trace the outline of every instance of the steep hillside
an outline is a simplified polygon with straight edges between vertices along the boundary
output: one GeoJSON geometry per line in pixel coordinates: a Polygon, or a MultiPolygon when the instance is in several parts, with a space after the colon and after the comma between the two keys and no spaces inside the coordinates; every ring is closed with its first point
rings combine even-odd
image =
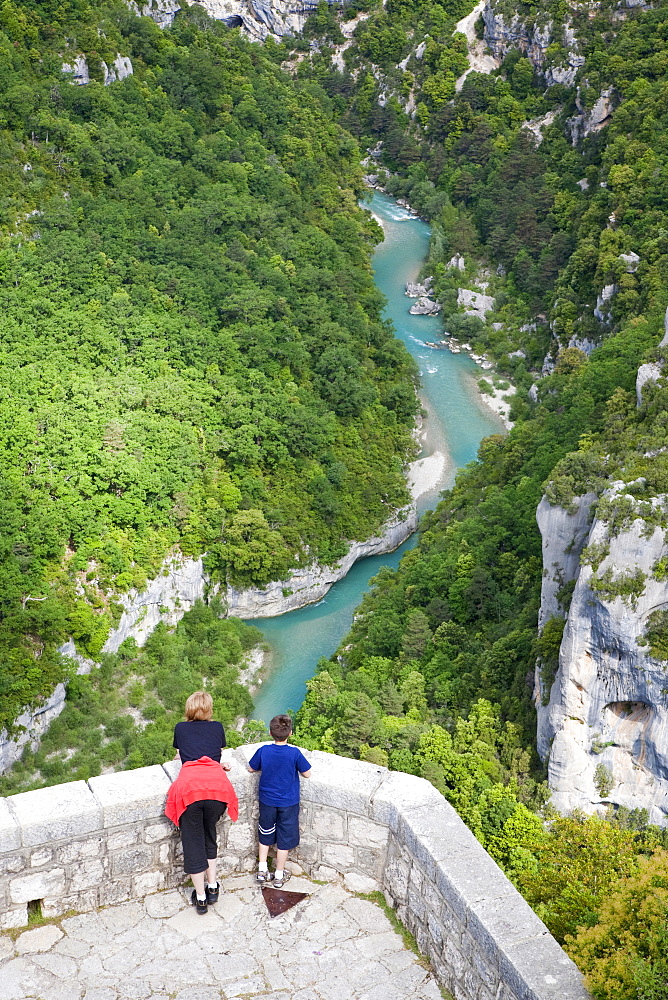
{"type": "Polygon", "coordinates": [[[285,76],[271,58],[198,8],[182,12],[165,31],[119,2],[89,4],[86,0],[0,5],[0,101],[2,201],[1,357],[2,534],[0,728],[64,676],[57,646],[70,636],[87,656],[97,656],[121,610],[116,596],[157,574],[167,553],[206,554],[211,578],[244,587],[282,578],[290,567],[340,558],[351,540],[367,538],[408,500],[402,467],[414,448],[411,433],[416,405],[413,362],[382,321],[368,258],[381,230],[356,206],[362,180],[357,145],[333,120],[327,101],[285,76]]]}
{"type": "MultiPolygon", "coordinates": [[[[433,223],[430,263],[448,331],[494,359],[497,373],[517,385],[510,416],[516,423],[507,438],[489,438],[436,511],[424,518],[419,546],[392,572],[381,572],[334,659],[322,662],[298,718],[313,743],[428,777],[447,796],[562,941],[582,929],[569,945],[599,998],[665,995],[664,939],[630,926],[630,906],[649,907],[649,886],[640,857],[664,842],[668,818],[665,672],[668,653],[666,558],[666,412],[664,319],[668,297],[667,195],[665,187],[668,6],[487,3],[468,13],[458,5],[421,2],[418,17],[390,0],[359,25],[341,61],[326,48],[303,59],[297,72],[319,81],[341,108],[342,118],[371,151],[367,170],[388,190],[407,199],[433,223]],[[484,315],[460,308],[473,281],[494,300],[484,315]],[[566,813],[576,807],[606,818],[554,818],[554,806],[566,813]],[[542,784],[536,747],[548,768],[549,790],[542,784]],[[534,810],[553,820],[547,831],[534,810]],[[474,49],[474,69],[466,66],[469,47],[474,49]]],[[[665,920],[664,896],[652,901],[665,920]]]]}

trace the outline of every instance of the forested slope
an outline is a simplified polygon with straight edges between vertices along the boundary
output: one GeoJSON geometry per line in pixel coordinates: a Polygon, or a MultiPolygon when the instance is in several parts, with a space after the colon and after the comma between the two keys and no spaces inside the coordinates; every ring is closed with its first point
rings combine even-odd
{"type": "MultiPolygon", "coordinates": [[[[600,997],[666,997],[665,924],[668,909],[662,877],[651,883],[636,859],[662,842],[664,833],[647,827],[646,813],[621,809],[609,819],[555,819],[547,830],[536,814],[547,793],[535,753],[534,665],[540,659],[548,691],[556,666],[564,620],[558,616],[538,635],[542,563],[535,509],[546,489],[551,502],[568,507],[574,496],[624,482],[638,504],[598,505],[615,533],[645,510],[648,532],[666,523],[662,505],[666,490],[665,421],[668,393],[663,380],[647,387],[638,407],[634,390],[639,363],[663,359],[662,339],[668,292],[668,245],[666,241],[666,50],[668,4],[642,11],[615,4],[487,4],[476,31],[497,39],[499,70],[489,76],[471,72],[456,91],[455,81],[466,70],[466,40],[452,31],[469,6],[427,0],[414,6],[390,0],[384,7],[369,4],[338,69],[327,47],[303,59],[297,72],[328,89],[347,126],[379,153],[369,168],[431,220],[435,234],[427,273],[434,273],[447,328],[495,358],[497,370],[517,384],[511,434],[483,441],[478,461],[459,475],[454,489],[423,522],[420,542],[395,572],[382,571],[335,658],[322,662],[298,718],[305,741],[428,777],[448,797],[562,941],[580,926],[596,926],[570,945],[600,997]],[[461,272],[446,265],[454,253],[463,253],[471,272],[483,267],[496,305],[484,322],[456,311],[461,272]],[[631,900],[652,910],[658,934],[644,934],[627,909],[631,900]]],[[[599,583],[603,599],[634,599],[631,573],[599,583]]],[[[644,638],[660,661],[665,658],[665,614],[644,638]]],[[[568,613],[572,585],[559,594],[562,614],[568,613]]],[[[321,9],[320,37],[335,37],[321,9]]]]}
{"type": "Polygon", "coordinates": [[[0,581],[0,728],[64,675],[56,647],[71,634],[82,652],[96,657],[119,610],[114,596],[156,574],[173,545],[186,554],[207,553],[211,577],[243,586],[279,579],[292,566],[337,559],[350,539],[368,537],[408,498],[401,468],[412,451],[411,431],[416,404],[413,363],[380,318],[381,300],[370,275],[369,254],[381,231],[356,205],[362,182],[357,144],[333,119],[327,97],[289,79],[266,52],[192,8],[163,33],[149,18],[136,17],[123,2],[5,0],[0,6],[0,381],[1,527],[4,566],[0,581]],[[119,54],[130,59],[134,73],[105,87],[104,79],[119,54]],[[83,55],[91,82],[79,87],[63,69],[83,55]]]}

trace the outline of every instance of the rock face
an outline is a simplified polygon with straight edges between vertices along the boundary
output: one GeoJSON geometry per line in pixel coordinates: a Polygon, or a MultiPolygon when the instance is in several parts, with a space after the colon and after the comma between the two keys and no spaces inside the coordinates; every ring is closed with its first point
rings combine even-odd
{"type": "MultiPolygon", "coordinates": [[[[223,21],[231,27],[238,27],[255,40],[265,40],[270,34],[278,38],[300,32],[309,13],[317,7],[317,0],[298,0],[297,4],[285,0],[199,0],[198,4],[213,18],[223,21]]],[[[182,5],[178,0],[152,0],[148,3],[130,1],[129,6],[137,12],[150,17],[162,28],[171,24],[182,5]]],[[[340,5],[343,0],[326,0],[333,5],[340,5]]]]}
{"type": "MultiPolygon", "coordinates": [[[[104,85],[107,86],[118,80],[122,80],[133,74],[133,67],[130,58],[119,53],[110,67],[102,59],[101,64],[104,80],[104,85]]],[[[61,69],[63,73],[72,74],[71,84],[82,86],[91,83],[88,64],[84,55],[78,54],[72,63],[63,62],[61,69]]]]}
{"type": "Polygon", "coordinates": [[[592,133],[597,132],[609,124],[614,106],[612,90],[603,90],[591,109],[587,110],[582,102],[580,88],[577,87],[576,104],[579,114],[570,119],[568,123],[570,130],[573,144],[592,133]]]}
{"type": "MultiPolygon", "coordinates": [[[[668,553],[662,528],[649,528],[641,518],[634,519],[628,528],[611,537],[607,523],[595,518],[586,542],[606,553],[595,572],[599,580],[608,570],[616,581],[641,571],[646,577],[642,593],[625,599],[591,588],[594,571],[591,565],[574,566],[575,554],[582,546],[585,523],[582,519],[591,502],[589,496],[579,499],[574,516],[541,503],[538,522],[544,539],[544,577],[541,622],[545,622],[555,610],[555,578],[576,579],[559,655],[559,666],[547,706],[538,705],[538,747],[542,757],[549,757],[548,773],[553,805],[564,813],[576,808],[603,813],[608,804],[648,810],[651,823],[668,823],[668,710],[665,706],[666,663],[650,657],[648,646],[638,645],[653,611],[668,609],[668,583],[653,577],[654,564],[668,553]]],[[[665,506],[668,498],[661,495],[652,502],[665,506]]],[[[624,496],[624,483],[614,486],[624,496]]]]}
{"type": "Polygon", "coordinates": [[[547,13],[539,13],[531,25],[524,24],[516,13],[508,22],[492,0],[488,1],[482,12],[484,24],[484,40],[499,63],[513,49],[519,49],[532,63],[535,69],[544,79],[548,86],[557,83],[572,87],[578,71],[585,61],[579,50],[578,41],[570,25],[555,25],[547,13]],[[547,54],[548,47],[559,45],[562,50],[556,55],[547,54]]]}
{"type": "Polygon", "coordinates": [[[595,318],[607,325],[611,322],[611,300],[617,290],[616,284],[610,284],[603,287],[597,298],[597,302],[594,311],[595,318]]]}
{"type": "Polygon", "coordinates": [[[458,305],[465,307],[465,315],[472,316],[476,316],[482,320],[484,320],[486,313],[494,309],[495,301],[493,297],[485,294],[467,289],[459,288],[458,291],[457,301],[458,305]]]}
{"type": "Polygon", "coordinates": [[[88,66],[84,55],[77,55],[72,63],[63,62],[61,69],[63,73],[72,74],[72,83],[75,85],[87,85],[90,81],[88,66]]]}
{"type": "Polygon", "coordinates": [[[229,614],[242,618],[269,617],[285,613],[322,599],[333,584],[344,577],[355,562],[361,558],[393,551],[415,531],[417,526],[417,516],[415,505],[403,509],[400,514],[387,524],[382,534],[363,542],[354,542],[339,564],[331,567],[314,566],[296,570],[288,580],[271,582],[265,589],[235,590],[229,586],[226,592],[226,600],[229,614]]]}
{"type": "Polygon", "coordinates": [[[536,516],[542,539],[543,572],[541,588],[541,601],[538,624],[540,632],[549,618],[564,615],[556,595],[565,584],[576,579],[580,569],[580,556],[589,534],[591,525],[590,508],[597,496],[594,492],[574,499],[574,510],[568,511],[561,507],[551,505],[544,496],[538,507],[536,516]]]}

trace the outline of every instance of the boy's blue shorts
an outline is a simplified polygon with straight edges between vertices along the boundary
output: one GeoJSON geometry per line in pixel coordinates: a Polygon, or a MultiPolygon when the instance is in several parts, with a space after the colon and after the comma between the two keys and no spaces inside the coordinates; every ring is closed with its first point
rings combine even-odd
{"type": "Polygon", "coordinates": [[[291,850],[299,845],[299,803],[285,807],[268,805],[259,801],[259,828],[258,833],[259,843],[270,846],[276,845],[279,850],[291,850]]]}

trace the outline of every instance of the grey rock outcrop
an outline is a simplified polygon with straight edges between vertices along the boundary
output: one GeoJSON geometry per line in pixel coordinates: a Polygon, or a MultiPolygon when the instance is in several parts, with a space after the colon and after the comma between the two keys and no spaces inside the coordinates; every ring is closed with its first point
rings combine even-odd
{"type": "Polygon", "coordinates": [[[436,315],[440,312],[442,308],[441,304],[431,299],[424,295],[421,295],[409,310],[409,313],[413,315],[424,315],[431,316],[436,315]]]}
{"type": "Polygon", "coordinates": [[[462,288],[458,288],[457,304],[465,307],[465,314],[469,316],[475,316],[484,321],[487,312],[493,310],[495,303],[494,297],[482,293],[462,288]]]}
{"type": "MultiPolygon", "coordinates": [[[[645,385],[651,382],[655,382],[662,376],[664,368],[664,363],[661,359],[657,361],[649,362],[644,364],[639,367],[636,380],[636,394],[638,407],[642,406],[643,389],[645,385]]],[[[660,349],[668,347],[668,310],[667,308],[664,319],[664,334],[658,346],[660,349]]]]}
{"type": "Polygon", "coordinates": [[[589,356],[598,345],[597,343],[590,339],[580,337],[575,334],[568,340],[568,348],[576,348],[586,355],[589,356]]]}
{"type": "Polygon", "coordinates": [[[568,125],[571,135],[573,144],[592,133],[596,133],[609,124],[614,107],[612,89],[602,91],[599,97],[591,108],[587,109],[582,101],[580,87],[577,87],[576,103],[579,113],[568,121],[568,125]]]}
{"type": "Polygon", "coordinates": [[[431,294],[432,291],[433,277],[426,277],[423,283],[416,283],[408,282],[406,285],[405,295],[412,298],[427,297],[431,294]]]}
{"type": "Polygon", "coordinates": [[[446,267],[449,268],[455,268],[461,271],[465,270],[465,258],[459,253],[457,253],[447,262],[446,267]]]}
{"type": "MultiPolygon", "coordinates": [[[[538,705],[538,747],[542,757],[549,757],[548,773],[553,805],[563,813],[576,808],[603,813],[608,804],[648,810],[651,822],[668,823],[668,710],[665,706],[666,664],[651,657],[648,646],[638,645],[653,611],[668,609],[668,584],[653,577],[654,565],[668,554],[663,528],[649,528],[640,516],[624,530],[612,535],[607,524],[595,517],[587,539],[588,546],[597,546],[603,557],[595,572],[599,580],[608,570],[614,581],[642,572],[646,576],[642,593],[626,598],[591,588],[594,569],[588,563],[579,567],[559,655],[559,665],[547,706],[538,705]]],[[[574,550],[582,547],[582,524],[574,534],[573,552],[564,527],[569,517],[578,518],[591,499],[587,496],[578,501],[578,515],[570,515],[541,504],[539,522],[544,541],[545,560],[562,568],[565,576],[575,571],[573,561],[574,550]]],[[[554,574],[546,564],[541,619],[546,621],[554,607],[554,574]]],[[[665,508],[668,498],[660,495],[652,502],[665,508]]],[[[625,492],[623,482],[608,493],[625,492]]]]}
{"type": "Polygon", "coordinates": [[[133,74],[133,67],[130,58],[119,53],[110,67],[106,63],[102,62],[102,66],[105,76],[104,82],[106,86],[116,81],[125,79],[133,74]]]}
{"type": "MultiPolygon", "coordinates": [[[[133,74],[133,68],[131,59],[118,53],[110,67],[102,59],[100,65],[102,70],[104,86],[107,86],[119,80],[125,79],[133,74]]],[[[71,63],[63,62],[61,69],[64,74],[72,74],[71,83],[78,86],[88,85],[91,81],[89,68],[84,54],[78,54],[71,63]]]]}
{"type": "Polygon", "coordinates": [[[63,62],[61,69],[64,74],[72,74],[72,78],[71,83],[75,85],[86,85],[90,82],[89,69],[85,57],[81,54],[76,56],[71,63],[63,62]]]}
{"type": "Polygon", "coordinates": [[[502,61],[510,50],[519,49],[532,63],[537,73],[541,75],[548,86],[558,83],[572,87],[579,69],[586,61],[579,51],[578,41],[570,24],[555,25],[547,13],[539,13],[530,25],[524,24],[516,13],[508,22],[501,10],[496,8],[493,0],[489,0],[482,12],[484,24],[484,40],[497,60],[502,61]],[[561,53],[557,56],[548,55],[547,49],[556,44],[561,45],[561,53]]]}
{"type": "Polygon", "coordinates": [[[0,774],[2,774],[19,759],[26,745],[30,744],[31,749],[36,749],[42,736],[53,720],[61,713],[64,706],[66,693],[65,685],[61,683],[57,685],[52,694],[42,705],[35,709],[26,710],[15,720],[15,724],[23,729],[15,738],[9,739],[6,730],[0,731],[0,774]]]}
{"type": "Polygon", "coordinates": [[[625,264],[627,273],[634,273],[637,271],[640,260],[639,255],[633,251],[626,253],[621,253],[618,258],[625,264]]]}
{"type": "Polygon", "coordinates": [[[643,387],[649,383],[654,383],[660,378],[663,373],[663,361],[644,363],[639,367],[636,380],[636,390],[637,406],[641,407],[643,399],[643,387]]]}
{"type": "Polygon", "coordinates": [[[333,584],[344,577],[355,562],[368,556],[390,552],[397,548],[417,529],[417,513],[414,505],[410,505],[388,523],[381,534],[365,541],[352,543],[348,552],[336,566],[313,566],[295,570],[291,577],[285,580],[272,582],[266,588],[239,590],[228,587],[225,596],[229,615],[244,618],[271,617],[285,613],[322,599],[333,584]]]}
{"type": "Polygon", "coordinates": [[[617,290],[616,284],[607,284],[598,295],[596,306],[593,312],[596,319],[607,325],[611,322],[611,317],[610,313],[611,307],[611,300],[617,290]]]}
{"type": "MultiPolygon", "coordinates": [[[[294,3],[289,0],[196,0],[198,6],[202,7],[212,18],[222,21],[232,27],[238,27],[253,39],[261,41],[272,35],[278,38],[300,32],[309,13],[317,7],[317,0],[302,0],[298,3],[294,3]]],[[[136,12],[150,17],[161,27],[166,27],[171,24],[182,5],[178,0],[151,0],[145,3],[140,0],[129,0],[128,5],[136,12]]],[[[339,5],[342,0],[326,0],[330,4],[339,5]]]]}
{"type": "Polygon", "coordinates": [[[596,493],[588,493],[573,500],[573,508],[569,510],[553,505],[544,497],[538,506],[536,516],[542,539],[543,572],[541,588],[541,602],[538,622],[539,632],[550,618],[564,614],[557,597],[559,590],[577,578],[580,568],[580,556],[589,535],[591,526],[591,507],[596,498],[596,493]]]}

